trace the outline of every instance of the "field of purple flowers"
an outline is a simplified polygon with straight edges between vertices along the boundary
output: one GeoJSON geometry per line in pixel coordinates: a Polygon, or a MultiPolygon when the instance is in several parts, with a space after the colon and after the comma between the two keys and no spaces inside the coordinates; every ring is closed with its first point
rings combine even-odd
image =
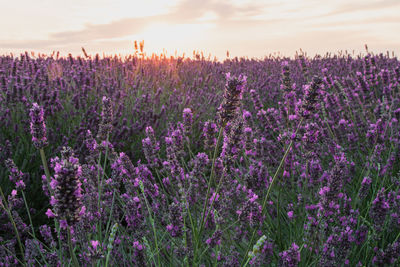
{"type": "Polygon", "coordinates": [[[193,59],[137,56],[119,57],[49,57],[25,53],[18,57],[0,56],[0,266],[382,266],[400,265],[400,64],[397,58],[382,54],[361,56],[346,54],[318,56],[311,58],[298,54],[293,59],[268,56],[262,60],[236,58],[218,62],[197,56],[193,59]]]}

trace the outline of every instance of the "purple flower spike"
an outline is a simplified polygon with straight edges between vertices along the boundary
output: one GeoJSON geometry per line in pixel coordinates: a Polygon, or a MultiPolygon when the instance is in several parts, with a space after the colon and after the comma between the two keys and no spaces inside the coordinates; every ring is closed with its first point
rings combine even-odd
{"type": "Polygon", "coordinates": [[[185,133],[186,136],[189,136],[192,128],[193,120],[193,114],[191,109],[189,108],[185,108],[183,111],[183,121],[185,133]]]}
{"type": "Polygon", "coordinates": [[[224,125],[233,119],[237,115],[237,111],[241,103],[242,95],[247,82],[247,77],[241,75],[238,77],[229,75],[231,74],[227,72],[226,77],[226,82],[224,95],[224,99],[218,110],[219,110],[219,115],[220,125],[224,125]]]}
{"type": "Polygon", "coordinates": [[[56,182],[56,186],[54,192],[55,203],[53,207],[57,217],[66,221],[70,226],[80,220],[80,213],[82,210],[82,200],[81,202],[82,192],[80,178],[82,173],[81,168],[79,164],[78,159],[72,156],[68,158],[60,160],[55,163],[54,171],[55,171],[54,179],[56,182]]]}
{"type": "Polygon", "coordinates": [[[279,255],[281,259],[281,262],[280,266],[289,267],[293,267],[298,266],[298,265],[300,261],[300,254],[298,245],[295,243],[293,243],[291,247],[287,250],[280,253],[279,255]]]}
{"type": "Polygon", "coordinates": [[[112,129],[113,115],[112,103],[110,98],[103,96],[102,103],[101,122],[99,126],[99,132],[98,130],[97,138],[99,142],[107,140],[112,129]]]}
{"type": "Polygon", "coordinates": [[[320,77],[316,76],[314,76],[311,84],[308,88],[307,86],[302,107],[302,116],[305,118],[309,118],[311,114],[315,109],[315,105],[318,99],[317,100],[319,93],[320,95],[320,87],[322,83],[322,79],[320,77]]]}
{"type": "Polygon", "coordinates": [[[23,190],[25,189],[25,185],[24,178],[23,180],[24,175],[18,168],[12,159],[8,159],[4,162],[7,167],[10,173],[9,178],[13,183],[15,183],[17,189],[21,189],[23,190]]]}
{"type": "Polygon", "coordinates": [[[30,128],[32,137],[32,141],[34,145],[37,149],[41,149],[47,145],[48,145],[46,134],[46,127],[44,119],[44,112],[43,108],[38,105],[37,103],[33,103],[32,107],[30,110],[30,120],[31,118],[30,128]]]}

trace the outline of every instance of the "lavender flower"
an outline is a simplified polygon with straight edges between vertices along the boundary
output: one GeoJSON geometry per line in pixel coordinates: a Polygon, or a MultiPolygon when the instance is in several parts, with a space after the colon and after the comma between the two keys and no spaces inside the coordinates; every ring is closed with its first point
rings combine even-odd
{"type": "Polygon", "coordinates": [[[47,245],[48,244],[51,248],[55,248],[56,247],[56,243],[53,237],[51,228],[50,227],[46,225],[43,225],[39,227],[40,233],[47,245]]]}
{"type": "Polygon", "coordinates": [[[372,203],[370,210],[370,216],[377,231],[380,231],[382,228],[386,219],[386,215],[387,215],[390,208],[389,204],[386,200],[384,193],[384,188],[382,188],[378,193],[376,197],[372,203]]]}
{"type": "Polygon", "coordinates": [[[259,197],[255,194],[253,193],[248,197],[250,197],[236,213],[238,214],[238,218],[240,222],[249,224],[252,226],[254,226],[261,223],[263,219],[262,210],[262,208],[260,204],[256,201],[259,197]]]}
{"type": "Polygon", "coordinates": [[[30,110],[30,119],[31,117],[30,128],[32,137],[32,141],[34,145],[37,149],[41,149],[46,146],[48,145],[48,143],[46,135],[46,127],[44,119],[44,112],[43,108],[38,105],[37,103],[33,103],[32,107],[30,110]]]}
{"type": "Polygon", "coordinates": [[[215,136],[217,132],[217,128],[216,124],[210,121],[206,121],[204,124],[203,129],[203,134],[202,134],[204,141],[204,146],[206,151],[211,151],[215,148],[216,142],[216,138],[215,136]]]}
{"type": "Polygon", "coordinates": [[[155,136],[153,128],[151,126],[147,126],[145,131],[146,133],[146,138],[142,140],[143,151],[146,159],[150,167],[156,167],[160,166],[160,161],[158,157],[158,153],[160,149],[160,144],[157,140],[155,136]]]}
{"type": "Polygon", "coordinates": [[[372,180],[368,177],[364,177],[363,181],[362,181],[360,190],[359,191],[358,195],[360,199],[364,199],[368,194],[371,186],[372,180]]]}
{"type": "Polygon", "coordinates": [[[97,137],[98,142],[107,141],[109,137],[109,135],[112,129],[113,115],[112,104],[111,99],[103,95],[102,102],[101,123],[100,123],[98,132],[97,137]]]}
{"type": "Polygon", "coordinates": [[[237,114],[237,110],[239,109],[240,103],[244,89],[246,85],[247,80],[246,76],[239,75],[239,77],[233,76],[232,77],[230,73],[226,73],[226,82],[224,94],[224,99],[218,110],[219,112],[219,121],[221,126],[232,120],[237,114]]]}
{"type": "Polygon", "coordinates": [[[251,91],[250,89],[250,94],[252,98],[253,103],[256,111],[259,112],[264,108],[262,103],[261,102],[260,97],[257,91],[253,89],[251,91]]]}
{"type": "Polygon", "coordinates": [[[206,240],[206,244],[210,246],[212,248],[216,246],[221,244],[222,231],[220,230],[216,230],[210,238],[206,240]]]}
{"type": "Polygon", "coordinates": [[[27,239],[25,242],[25,259],[27,262],[28,266],[35,266],[36,263],[37,265],[37,259],[40,255],[42,253],[43,255],[44,251],[42,244],[37,240],[33,239],[27,239]]]}
{"type": "Polygon", "coordinates": [[[186,136],[189,136],[192,128],[193,120],[193,114],[191,109],[189,108],[185,108],[183,111],[183,118],[184,132],[186,136]]]}
{"type": "Polygon", "coordinates": [[[376,248],[377,255],[373,257],[372,263],[375,265],[380,266],[390,266],[394,264],[395,262],[399,260],[400,256],[400,242],[396,242],[392,244],[389,244],[385,250],[377,250],[376,248]]]}
{"type": "Polygon", "coordinates": [[[51,183],[54,190],[54,206],[55,215],[61,220],[66,220],[68,225],[72,225],[79,221],[81,216],[82,207],[81,196],[82,198],[81,180],[81,167],[77,158],[71,156],[67,159],[58,160],[55,164],[54,170],[55,172],[54,178],[51,183]]]}
{"type": "Polygon", "coordinates": [[[295,243],[293,243],[291,247],[287,250],[280,253],[279,252],[280,260],[280,266],[285,267],[297,267],[300,261],[300,254],[298,245],[295,243]]]}
{"type": "Polygon", "coordinates": [[[20,189],[24,190],[26,186],[25,185],[24,178],[23,180],[24,175],[17,167],[12,159],[8,159],[4,162],[7,167],[10,173],[9,177],[10,181],[11,181],[16,184],[16,189],[20,189]]]}
{"type": "Polygon", "coordinates": [[[233,166],[234,161],[237,159],[239,154],[242,149],[242,145],[243,125],[243,120],[237,120],[229,124],[229,127],[225,127],[223,144],[221,153],[221,157],[225,163],[225,167],[229,169],[229,167],[233,166]]]}
{"type": "Polygon", "coordinates": [[[174,202],[170,204],[169,211],[170,211],[169,215],[170,221],[171,223],[166,227],[169,233],[174,237],[178,237],[182,235],[183,231],[183,225],[182,208],[180,203],[174,202]]]}
{"type": "Polygon", "coordinates": [[[320,262],[320,266],[328,267],[329,266],[338,266],[349,265],[345,263],[349,260],[347,258],[351,248],[352,243],[355,241],[354,234],[353,230],[348,226],[344,229],[340,229],[334,228],[334,234],[330,235],[324,245],[320,262]]]}
{"type": "Polygon", "coordinates": [[[347,180],[349,174],[348,167],[348,163],[344,153],[339,153],[341,154],[335,156],[335,165],[332,170],[328,177],[328,181],[327,186],[322,187],[319,192],[321,200],[320,203],[320,212],[325,218],[330,220],[333,215],[340,213],[339,208],[339,200],[342,196],[341,192],[344,184],[347,180]]]}
{"type": "Polygon", "coordinates": [[[281,77],[282,82],[281,89],[285,90],[286,93],[289,93],[291,90],[291,85],[290,72],[289,65],[288,61],[284,61],[282,64],[282,79],[281,77]]]}
{"type": "Polygon", "coordinates": [[[322,79],[318,76],[314,76],[311,85],[308,87],[306,87],[306,91],[304,97],[304,99],[302,105],[302,116],[305,118],[309,118],[311,114],[315,109],[315,105],[317,101],[317,98],[319,94],[320,87],[322,83],[322,79]]]}

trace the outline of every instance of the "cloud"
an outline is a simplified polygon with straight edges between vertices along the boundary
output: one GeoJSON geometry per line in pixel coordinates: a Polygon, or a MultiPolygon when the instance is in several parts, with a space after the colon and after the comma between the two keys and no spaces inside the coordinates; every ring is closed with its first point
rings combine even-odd
{"type": "Polygon", "coordinates": [[[160,16],[154,16],[156,17],[133,18],[122,19],[120,20],[105,24],[87,24],[84,29],[77,31],[69,31],[61,32],[50,34],[50,39],[65,42],[94,41],[92,40],[118,38],[131,35],[137,33],[141,31],[148,25],[153,21],[156,21],[160,19],[160,16]]]}
{"type": "MultiPolygon", "coordinates": [[[[261,6],[250,5],[250,4],[238,6],[226,1],[222,2],[214,0],[206,0],[202,1],[192,0],[184,0],[171,9],[168,13],[159,15],[135,18],[126,18],[103,24],[86,24],[82,30],[64,31],[49,34],[49,40],[28,40],[22,41],[8,40],[3,40],[0,44],[0,48],[25,48],[34,49],[59,46],[65,46],[69,44],[80,44],[90,42],[97,42],[112,39],[122,38],[140,33],[145,31],[146,27],[156,24],[175,24],[204,23],[201,19],[208,12],[214,12],[218,17],[212,22],[226,24],[226,21],[237,19],[242,20],[262,12],[261,6]]],[[[232,22],[233,25],[238,22],[232,22]]]]}
{"type": "Polygon", "coordinates": [[[321,15],[322,17],[338,15],[342,14],[351,13],[362,11],[369,11],[373,10],[375,11],[380,9],[391,8],[397,7],[400,6],[400,1],[396,0],[381,0],[377,1],[373,1],[371,2],[363,1],[353,1],[352,3],[348,3],[340,5],[339,5],[332,11],[325,14],[321,15]]]}
{"type": "Polygon", "coordinates": [[[338,20],[330,22],[319,22],[312,25],[314,25],[318,27],[331,27],[346,26],[344,27],[360,25],[364,26],[368,24],[400,24],[400,17],[388,16],[384,17],[376,17],[353,19],[348,19],[338,20]]]}

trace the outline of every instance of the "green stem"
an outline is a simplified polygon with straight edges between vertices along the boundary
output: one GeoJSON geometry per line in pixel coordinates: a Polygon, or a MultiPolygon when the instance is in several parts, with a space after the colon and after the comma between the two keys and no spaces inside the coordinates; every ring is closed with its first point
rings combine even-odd
{"type": "Polygon", "coordinates": [[[53,189],[52,188],[50,184],[51,184],[51,177],[48,166],[47,161],[44,151],[42,147],[39,151],[40,151],[40,154],[43,166],[45,173],[46,178],[48,185],[49,193],[50,191],[51,195],[54,195],[53,189]]]}
{"type": "Polygon", "coordinates": [[[245,267],[246,267],[250,261],[251,259],[249,256],[248,258],[244,265],[242,266],[245,267]]]}
{"type": "Polygon", "coordinates": [[[26,261],[25,261],[23,245],[22,244],[19,233],[12,215],[10,210],[7,204],[7,202],[2,190],[1,185],[0,188],[0,192],[3,202],[3,207],[7,213],[9,217],[16,235],[22,258],[25,265],[26,265],[26,261]]]}
{"type": "Polygon", "coordinates": [[[281,217],[280,206],[281,189],[281,187],[279,187],[278,191],[277,208],[277,212],[278,228],[279,244],[282,249],[282,237],[281,224],[280,215],[281,217]]]}
{"type": "Polygon", "coordinates": [[[79,267],[80,266],[77,259],[72,247],[72,244],[70,232],[70,226],[67,226],[67,232],[68,240],[68,244],[70,255],[70,256],[72,259],[73,264],[75,267],[79,267]]]}
{"type": "MultiPolygon", "coordinates": [[[[29,209],[24,192],[25,191],[21,191],[25,206],[28,216],[29,220],[32,230],[32,237],[35,239],[33,240],[37,240],[36,237],[34,228],[29,209]]],[[[43,254],[41,249],[38,246],[36,242],[35,241],[35,245],[40,253],[43,260],[46,264],[47,266],[48,264],[48,263],[45,258],[43,254]]]]}
{"type": "MultiPolygon", "coordinates": [[[[255,232],[257,231],[253,231],[252,236],[246,250],[245,257],[248,257],[248,258],[246,262],[245,262],[243,266],[246,266],[250,260],[250,256],[249,258],[248,255],[249,251],[250,253],[251,246],[253,242],[255,236],[255,232]]],[[[242,265],[244,260],[243,258],[242,262],[241,266],[242,265]]]]}
{"type": "MultiPolygon", "coordinates": [[[[277,170],[276,171],[272,179],[271,183],[268,188],[267,193],[263,201],[262,207],[262,211],[264,211],[265,205],[272,187],[278,175],[290,150],[293,145],[293,140],[291,140],[291,141],[285,152],[285,153],[281,160],[277,170]]],[[[303,118],[302,118],[299,123],[296,130],[295,135],[297,135],[298,131],[300,128],[303,121],[303,118]]]]}
{"type": "MultiPolygon", "coordinates": [[[[48,185],[48,189],[50,194],[50,197],[55,195],[54,192],[54,191],[51,186],[51,177],[47,163],[47,161],[45,153],[42,147],[39,151],[40,151],[40,154],[47,181],[48,185]]],[[[55,227],[58,233],[58,241],[60,249],[59,248],[59,255],[61,259],[62,257],[61,243],[60,232],[60,227],[58,222],[56,218],[54,218],[54,221],[55,227]]]]}
{"type": "Polygon", "coordinates": [[[144,200],[148,211],[149,212],[150,220],[152,227],[156,249],[157,256],[158,266],[161,266],[160,256],[160,252],[159,252],[157,236],[155,227],[154,220],[151,214],[151,210],[147,201],[146,194],[145,196],[143,184],[140,180],[140,187],[143,197],[144,200]]]}
{"type": "Polygon", "coordinates": [[[225,125],[222,125],[220,129],[216,145],[214,149],[212,164],[211,172],[207,187],[207,191],[201,218],[200,223],[200,227],[198,233],[198,237],[195,239],[199,242],[196,243],[196,252],[199,245],[200,240],[200,236],[205,223],[205,221],[204,217],[206,213],[208,199],[210,194],[211,186],[212,181],[214,177],[215,165],[216,158],[217,156],[218,150],[223,134],[224,128],[225,130],[225,125]]]}
{"type": "Polygon", "coordinates": [[[31,216],[28,205],[27,204],[26,198],[24,193],[25,192],[21,191],[25,206],[25,207],[27,211],[28,217],[32,230],[32,235],[35,240],[36,238],[35,233],[32,221],[31,216]]]}
{"type": "MultiPolygon", "coordinates": [[[[99,157],[97,166],[98,170],[98,175],[97,179],[98,185],[98,211],[101,212],[101,202],[102,188],[105,172],[105,168],[107,160],[108,152],[108,147],[109,146],[107,145],[104,158],[104,163],[102,168],[101,163],[101,156],[102,154],[100,150],[99,157]],[[102,174],[100,179],[100,177],[100,170],[102,170],[102,174]]],[[[102,222],[101,217],[98,221],[98,225],[99,239],[97,240],[103,241],[102,236],[102,222]]],[[[107,144],[108,144],[109,136],[109,134],[107,134],[107,141],[106,139],[107,144]]]]}

